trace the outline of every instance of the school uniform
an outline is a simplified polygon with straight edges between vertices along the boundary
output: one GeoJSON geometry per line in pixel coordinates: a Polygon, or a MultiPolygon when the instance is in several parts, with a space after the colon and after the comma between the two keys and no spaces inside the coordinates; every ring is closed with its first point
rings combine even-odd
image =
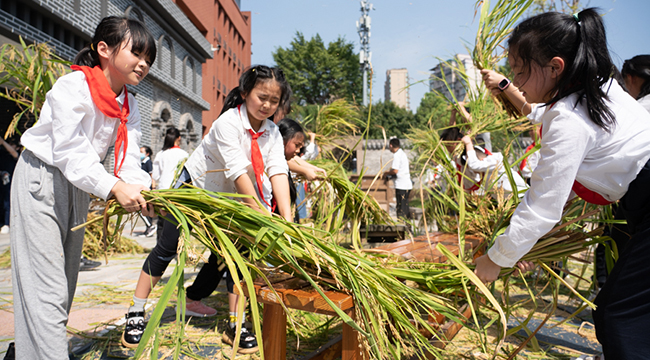
{"type": "Polygon", "coordinates": [[[637,100],[639,104],[641,104],[649,113],[650,111],[650,93],[649,95],[645,95],[645,96],[637,100]]]}
{"type": "Polygon", "coordinates": [[[597,336],[603,347],[606,358],[624,359],[629,358],[642,358],[650,352],[650,339],[645,332],[645,326],[650,323],[650,269],[650,207],[650,167],[647,163],[650,158],[650,114],[614,81],[611,80],[602,87],[608,98],[606,104],[615,116],[616,122],[609,132],[595,125],[590,119],[584,102],[578,102],[578,94],[573,94],[546,108],[540,119],[542,129],[540,159],[531,179],[531,186],[512,216],[510,225],[503,235],[496,238],[494,246],[488,251],[489,258],[501,267],[511,267],[528,252],[538,239],[552,229],[560,220],[563,207],[574,189],[583,193],[580,197],[612,202],[621,199],[620,205],[625,213],[633,237],[613,269],[611,276],[596,299],[597,309],[594,314],[597,336]]]}
{"type": "MultiPolygon", "coordinates": [[[[231,109],[220,116],[213,124],[209,132],[187,160],[183,176],[189,177],[193,185],[213,192],[237,193],[234,182],[241,175],[248,174],[252,181],[257,194],[264,207],[271,212],[272,192],[270,177],[275,175],[288,173],[288,166],[284,156],[284,143],[278,127],[270,120],[264,121],[256,134],[263,133],[257,140],[264,163],[264,172],[261,178],[261,192],[258,187],[252,165],[251,152],[252,135],[249,131],[253,131],[248,118],[245,103],[239,107],[231,109]]],[[[169,222],[165,222],[161,239],[148,257],[143,266],[143,270],[152,276],[160,276],[176,253],[179,233],[177,228],[169,222]]],[[[195,282],[200,281],[202,277],[200,272],[195,282]]],[[[201,298],[191,297],[189,292],[190,299],[198,300],[201,298]]],[[[210,259],[217,260],[212,255],[210,259]]]]}
{"type": "Polygon", "coordinates": [[[161,151],[156,154],[153,164],[152,177],[156,182],[156,189],[168,189],[171,187],[178,164],[189,156],[187,152],[179,147],[173,147],[162,151],[161,151]]]}
{"type": "MultiPolygon", "coordinates": [[[[107,200],[113,187],[119,179],[106,171],[100,162],[114,143],[120,119],[105,116],[94,103],[84,73],[76,71],[59,78],[47,95],[38,122],[24,133],[20,141],[25,147],[16,167],[12,184],[11,237],[12,276],[14,296],[14,317],[17,355],[25,359],[59,359],[68,358],[66,326],[75,291],[84,235],[84,229],[73,232],[69,229],[86,222],[90,193],[107,200]]],[[[128,100],[130,111],[127,124],[128,145],[124,161],[118,176],[127,183],[150,185],[150,176],[141,170],[139,145],[140,137],[140,117],[136,100],[130,93],[128,100]]],[[[116,99],[120,107],[124,102],[125,95],[123,91],[116,99]]]]}
{"type": "Polygon", "coordinates": [[[260,200],[270,211],[272,192],[270,177],[288,172],[288,167],[284,154],[284,143],[278,127],[271,120],[265,120],[257,133],[264,132],[257,140],[263,158],[265,170],[262,179],[262,192],[257,186],[251,160],[251,147],[252,137],[248,131],[252,129],[248,118],[245,103],[238,108],[230,109],[219,117],[213,124],[209,132],[185,164],[195,186],[212,191],[236,193],[234,182],[239,176],[247,173],[253,181],[257,194],[262,194],[260,200]]]}
{"type": "MultiPolygon", "coordinates": [[[[481,160],[478,159],[475,148],[471,148],[466,151],[467,157],[467,166],[474,172],[482,173],[480,189],[483,194],[491,191],[496,188],[501,188],[507,193],[512,193],[513,190],[506,172],[502,154],[498,152],[486,154],[485,158],[481,160]]],[[[527,185],[521,176],[515,172],[511,172],[516,186],[516,191],[522,196],[527,189],[527,185]]]]}

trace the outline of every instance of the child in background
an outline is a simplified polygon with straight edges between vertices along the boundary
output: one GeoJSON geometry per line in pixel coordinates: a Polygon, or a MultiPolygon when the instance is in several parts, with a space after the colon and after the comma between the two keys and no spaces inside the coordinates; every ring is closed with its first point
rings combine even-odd
{"type": "MultiPolygon", "coordinates": [[[[505,232],[497,238],[487,254],[476,259],[475,274],[485,282],[497,280],[501,267],[512,267],[535,243],[539,238],[553,228],[561,218],[563,208],[572,191],[585,200],[597,204],[606,204],[620,199],[620,208],[624,211],[632,238],[616,263],[608,280],[596,298],[594,316],[597,336],[607,359],[644,359],[650,351],[646,328],[650,321],[650,308],[647,300],[650,296],[650,200],[650,114],[621,88],[610,76],[616,71],[609,54],[602,19],[596,9],[586,9],[577,14],[546,13],[527,19],[515,28],[508,42],[510,51],[508,60],[515,74],[514,83],[523,93],[527,102],[543,104],[540,160],[533,174],[530,188],[515,211],[505,232]]],[[[529,270],[531,264],[520,264],[520,269],[529,270]]]]}
{"type": "MultiPolygon", "coordinates": [[[[166,130],[163,146],[161,151],[156,154],[155,159],[153,163],[152,176],[156,189],[168,189],[170,188],[179,163],[189,156],[187,152],[180,148],[181,138],[180,130],[172,126],[166,130]]],[[[162,216],[158,216],[157,225],[152,226],[153,231],[144,235],[152,236],[154,230],[160,229],[157,233],[157,239],[160,240],[163,224],[165,220],[162,216]]]]}
{"type": "MultiPolygon", "coordinates": [[[[289,85],[280,69],[259,65],[248,69],[241,76],[238,87],[232,90],[227,97],[221,114],[186,163],[175,188],[187,182],[210,191],[245,194],[258,198],[264,209],[259,208],[254,198],[245,198],[241,200],[252,208],[268,214],[274,198],[279,214],[288,220],[291,216],[287,163],[284,154],[284,144],[278,128],[269,118],[281,104],[289,85]]],[[[144,306],[153,286],[157,284],[170,261],[176,254],[180,230],[171,222],[164,222],[161,239],[145,261],[127,317],[127,322],[122,339],[123,346],[137,347],[144,330],[144,306]]],[[[234,282],[230,274],[227,278],[230,318],[222,337],[224,342],[232,345],[238,323],[244,323],[245,314],[237,314],[238,295],[233,293],[234,282]]],[[[252,353],[258,350],[256,336],[242,325],[239,347],[239,353],[252,353]]],[[[187,310],[196,309],[199,314],[205,311],[206,306],[188,292],[187,310]]],[[[212,256],[204,266],[210,267],[216,256],[212,256]]]]}
{"type": "Polygon", "coordinates": [[[156,189],[168,189],[171,187],[175,172],[178,164],[190,155],[184,150],[180,148],[181,140],[181,135],[179,130],[172,126],[166,130],[166,132],[162,150],[156,154],[153,164],[152,178],[156,183],[156,189]]]}
{"type": "MultiPolygon", "coordinates": [[[[140,149],[141,169],[151,176],[153,169],[153,165],[151,160],[152,152],[151,148],[148,146],[142,146],[140,149]]],[[[140,214],[141,219],[142,219],[146,226],[146,228],[143,234],[144,236],[151,237],[155,233],[157,226],[152,222],[153,218],[151,217],[145,217],[140,214]]],[[[155,188],[155,183],[152,178],[152,182],[151,189],[155,188]]]]}
{"type": "MultiPolygon", "coordinates": [[[[459,156],[454,156],[451,160],[451,165],[457,169],[458,182],[462,185],[463,189],[468,192],[473,192],[479,190],[481,181],[481,177],[480,174],[472,170],[465,162],[466,154],[464,153],[459,156]]],[[[455,150],[457,145],[463,137],[464,135],[456,125],[445,130],[441,133],[440,138],[450,156],[452,155],[455,150]]]]}
{"type": "Polygon", "coordinates": [[[629,93],[633,97],[650,113],[650,55],[639,55],[625,61],[622,68],[621,73],[629,93]]]}
{"type": "MultiPolygon", "coordinates": [[[[151,160],[152,152],[151,148],[148,146],[143,146],[140,148],[140,152],[141,166],[142,170],[151,175],[151,174],[153,170],[153,164],[151,160]]],[[[155,185],[151,187],[155,188],[155,185]]]]}
{"type": "Polygon", "coordinates": [[[506,172],[502,154],[498,152],[492,153],[479,147],[474,147],[469,136],[465,135],[461,139],[465,147],[466,159],[467,167],[471,169],[474,173],[479,173],[481,177],[480,189],[483,194],[492,193],[494,189],[502,188],[506,195],[515,191],[517,196],[522,197],[527,188],[526,184],[522,177],[516,172],[512,172],[512,176],[517,188],[513,190],[509,179],[506,172]]]}
{"type": "Polygon", "coordinates": [[[140,167],[139,146],[140,136],[140,117],[135,97],[127,92],[126,85],[138,85],[148,73],[156,55],[155,40],[141,22],[123,17],[107,17],[100,22],[90,45],[81,50],[74,60],[73,72],[59,78],[48,93],[38,122],[24,133],[20,141],[25,147],[16,167],[12,184],[11,219],[11,254],[16,351],[18,359],[68,359],[68,345],[66,326],[75,291],[84,235],[83,229],[73,232],[69,229],[86,222],[90,193],[105,199],[113,197],[128,211],[150,212],[140,191],[149,189],[150,177],[140,167]],[[107,173],[100,161],[106,156],[109,147],[115,143],[115,166],[113,174],[107,173]]]}

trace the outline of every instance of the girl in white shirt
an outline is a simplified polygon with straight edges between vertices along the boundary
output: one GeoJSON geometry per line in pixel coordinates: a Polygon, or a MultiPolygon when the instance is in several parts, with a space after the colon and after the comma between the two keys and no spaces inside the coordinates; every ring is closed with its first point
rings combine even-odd
{"type": "Polygon", "coordinates": [[[484,256],[477,259],[475,272],[481,280],[488,282],[497,279],[501,267],[512,267],[541,237],[555,226],[561,217],[563,207],[573,191],[587,201],[603,205],[620,199],[633,237],[617,262],[607,282],[596,299],[597,308],[594,314],[597,337],[603,346],[604,354],[609,359],[638,359],[647,357],[650,347],[645,327],[650,323],[650,308],[647,304],[650,297],[650,174],[650,114],[609,77],[616,70],[609,55],[602,19],[595,9],[587,9],[573,16],[557,13],[545,13],[526,20],[515,28],[509,41],[509,62],[515,75],[514,83],[523,93],[527,102],[544,104],[544,112],[539,118],[542,127],[540,159],[531,179],[531,186],[513,215],[509,226],[484,256]]]}
{"type": "Polygon", "coordinates": [[[81,50],[74,60],[73,72],[59,78],[47,95],[38,122],[23,134],[21,141],[25,148],[15,169],[12,193],[11,216],[11,245],[16,354],[20,359],[68,359],[66,326],[75,290],[84,235],[83,229],[72,233],[71,228],[86,222],[90,193],[105,199],[113,197],[127,210],[151,214],[139,191],[149,189],[151,177],[141,169],[139,153],[140,117],[135,97],[128,93],[125,85],[137,85],[147,75],[156,55],[155,40],[140,21],[119,17],[107,17],[100,22],[90,45],[81,50]],[[107,172],[101,162],[107,154],[108,148],[115,144],[115,168],[113,174],[107,172]]]}
{"type": "MultiPolygon", "coordinates": [[[[269,213],[276,207],[281,216],[290,221],[291,216],[287,162],[284,153],[284,143],[278,128],[269,118],[275,113],[288,91],[288,84],[281,69],[259,65],[250,68],[241,76],[238,87],[232,90],[226,99],[221,115],[213,123],[208,133],[186,162],[185,167],[175,188],[181,186],[183,182],[190,182],[195,186],[217,192],[246,194],[257,198],[265,209],[260,209],[253,197],[240,200],[263,213],[269,213]]],[[[127,317],[127,323],[122,339],[123,346],[137,347],[144,329],[144,306],[153,286],[157,283],[176,252],[179,234],[176,224],[165,222],[161,239],[145,261],[127,317]]],[[[233,293],[234,282],[231,277],[227,281],[229,293],[230,323],[223,335],[223,341],[232,345],[238,317],[236,312],[238,296],[233,293]]],[[[257,351],[257,339],[243,326],[239,346],[239,353],[252,353],[257,351]]],[[[199,299],[188,299],[197,309],[203,311],[199,299]]],[[[240,322],[246,317],[239,314],[240,322]]]]}
{"type": "MultiPolygon", "coordinates": [[[[513,191],[503,161],[503,156],[500,152],[492,153],[479,147],[475,149],[469,136],[465,135],[461,140],[465,146],[467,167],[477,173],[481,174],[481,182],[480,187],[483,194],[490,192],[494,197],[494,190],[499,188],[503,189],[506,195],[511,194],[513,191]]],[[[527,188],[526,184],[522,177],[516,172],[512,172],[512,176],[516,187],[515,191],[517,196],[522,197],[527,188]]]]}
{"type": "Polygon", "coordinates": [[[180,131],[174,127],[167,128],[162,150],[156,154],[153,165],[152,177],[156,184],[156,189],[169,189],[171,186],[178,163],[185,159],[190,155],[186,151],[180,148],[181,138],[180,131]]]}

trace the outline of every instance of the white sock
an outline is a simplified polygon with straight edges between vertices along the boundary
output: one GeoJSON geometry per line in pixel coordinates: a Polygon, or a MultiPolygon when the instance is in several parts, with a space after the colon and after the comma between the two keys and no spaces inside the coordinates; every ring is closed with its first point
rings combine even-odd
{"type": "MultiPolygon", "coordinates": [[[[237,313],[235,312],[230,312],[230,317],[229,324],[231,328],[235,328],[237,325],[237,313]]],[[[242,324],[245,324],[246,314],[246,312],[244,312],[242,318],[242,324]]]]}
{"type": "Polygon", "coordinates": [[[130,306],[128,310],[129,313],[134,312],[144,312],[144,306],[146,305],[147,299],[140,299],[138,298],[134,295],[130,304],[130,306]]]}

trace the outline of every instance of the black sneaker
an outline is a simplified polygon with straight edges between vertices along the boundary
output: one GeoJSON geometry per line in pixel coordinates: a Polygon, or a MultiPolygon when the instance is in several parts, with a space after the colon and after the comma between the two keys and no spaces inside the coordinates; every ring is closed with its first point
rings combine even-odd
{"type": "MultiPolygon", "coordinates": [[[[242,326],[241,330],[238,353],[243,354],[250,354],[254,353],[258,351],[258,344],[255,335],[249,331],[246,327],[242,326]]],[[[232,327],[228,323],[225,330],[222,335],[222,342],[223,342],[232,346],[234,341],[236,331],[236,327],[232,327]]]]}
{"type": "Polygon", "coordinates": [[[126,322],[124,331],[121,339],[122,345],[128,348],[134,348],[138,346],[141,339],[146,326],[144,320],[144,311],[140,312],[129,312],[126,316],[126,322]]]}
{"type": "Polygon", "coordinates": [[[87,258],[82,256],[81,258],[79,271],[88,271],[98,267],[101,265],[101,262],[88,259],[87,258]]]}
{"type": "Polygon", "coordinates": [[[10,343],[8,348],[5,354],[4,360],[15,360],[15,347],[13,342],[11,343],[10,343]]]}

